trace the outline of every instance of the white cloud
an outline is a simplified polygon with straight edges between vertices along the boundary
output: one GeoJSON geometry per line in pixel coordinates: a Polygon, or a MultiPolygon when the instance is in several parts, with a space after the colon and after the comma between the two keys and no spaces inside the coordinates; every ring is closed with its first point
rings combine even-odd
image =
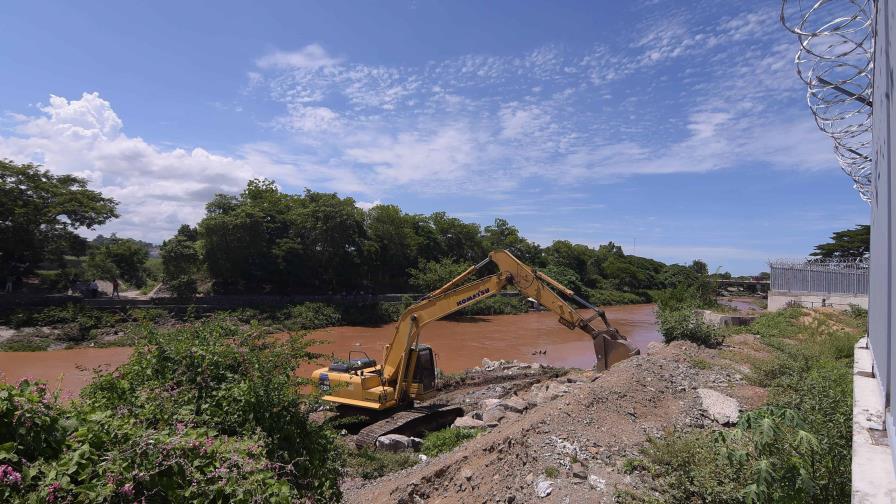
{"type": "Polygon", "coordinates": [[[325,49],[318,44],[314,43],[294,51],[275,51],[268,54],[257,59],[256,63],[259,68],[266,69],[276,68],[285,69],[314,69],[333,66],[338,64],[340,60],[329,55],[325,49]]]}
{"type": "Polygon", "coordinates": [[[51,95],[49,105],[40,107],[41,115],[17,117],[17,124],[9,134],[0,135],[0,156],[19,162],[40,162],[53,172],[74,174],[89,179],[91,187],[120,201],[119,218],[102,229],[158,242],[168,237],[181,223],[196,223],[204,213],[204,204],[217,192],[235,193],[242,189],[248,179],[263,176],[296,186],[319,184],[329,186],[357,188],[358,184],[351,185],[351,180],[329,167],[318,167],[299,159],[278,160],[276,150],[256,145],[242,148],[239,156],[218,155],[200,148],[186,149],[164,149],[124,133],[122,122],[109,103],[95,93],[85,93],[75,101],[51,95]]]}

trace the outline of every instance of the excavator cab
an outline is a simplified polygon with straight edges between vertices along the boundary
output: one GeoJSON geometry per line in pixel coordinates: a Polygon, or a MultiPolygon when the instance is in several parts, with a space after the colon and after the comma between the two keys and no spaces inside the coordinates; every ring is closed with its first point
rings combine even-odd
{"type": "Polygon", "coordinates": [[[419,344],[412,348],[410,354],[410,361],[414,363],[408,390],[410,397],[418,401],[427,400],[434,396],[436,391],[435,362],[434,355],[432,349],[429,345],[419,344]]]}

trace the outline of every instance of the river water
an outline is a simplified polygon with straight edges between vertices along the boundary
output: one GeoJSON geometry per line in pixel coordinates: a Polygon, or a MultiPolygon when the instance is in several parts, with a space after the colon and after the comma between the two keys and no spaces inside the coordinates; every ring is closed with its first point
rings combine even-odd
{"type": "MultiPolygon", "coordinates": [[[[594,364],[595,358],[591,339],[583,331],[566,329],[552,312],[532,312],[524,314],[475,317],[438,321],[428,325],[422,333],[421,342],[432,345],[437,359],[437,366],[446,372],[455,372],[480,365],[483,358],[536,362],[556,366],[588,368],[594,364]]],[[[0,372],[5,380],[14,383],[25,376],[46,381],[53,387],[60,386],[63,396],[75,394],[90,381],[94,369],[109,370],[125,362],[132,351],[128,348],[83,348],[42,352],[0,352],[0,372]]],[[[313,347],[314,351],[346,358],[349,351],[363,351],[378,362],[382,360],[383,347],[392,340],[394,323],[376,327],[343,326],[313,331],[309,337],[327,341],[313,347]]],[[[656,325],[654,304],[605,307],[609,321],[636,347],[644,351],[649,343],[661,340],[656,325]]],[[[302,366],[300,373],[309,374],[316,365],[302,366]]]]}

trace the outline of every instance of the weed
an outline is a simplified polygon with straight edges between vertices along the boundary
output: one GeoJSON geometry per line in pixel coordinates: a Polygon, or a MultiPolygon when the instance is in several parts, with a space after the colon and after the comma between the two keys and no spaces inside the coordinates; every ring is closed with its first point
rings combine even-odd
{"type": "Polygon", "coordinates": [[[417,464],[419,460],[415,454],[406,452],[401,452],[395,453],[364,448],[357,451],[350,451],[347,456],[348,467],[360,477],[364,479],[375,479],[391,473],[399,471],[413,466],[417,464]]]}
{"type": "Polygon", "coordinates": [[[544,470],[544,475],[548,478],[552,478],[550,479],[557,478],[559,475],[559,470],[557,467],[553,466],[547,466],[544,470]]]}
{"type": "Polygon", "coordinates": [[[693,357],[690,362],[692,366],[698,369],[705,370],[709,369],[713,366],[709,361],[701,357],[693,357]]]}
{"type": "Polygon", "coordinates": [[[461,428],[447,428],[429,433],[424,436],[421,452],[426,455],[432,457],[451,451],[466,441],[476,437],[483,431],[481,429],[461,428]]]}

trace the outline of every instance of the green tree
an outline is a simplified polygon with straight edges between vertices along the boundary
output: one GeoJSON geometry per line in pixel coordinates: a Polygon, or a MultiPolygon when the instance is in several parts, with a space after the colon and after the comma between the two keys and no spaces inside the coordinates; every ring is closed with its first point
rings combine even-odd
{"type": "Polygon", "coordinates": [[[536,244],[529,241],[520,235],[517,228],[504,219],[496,218],[493,225],[486,226],[483,231],[482,240],[487,251],[491,251],[497,249],[503,249],[507,250],[519,259],[528,264],[536,266],[542,265],[542,252],[540,247],[536,244]]]}
{"type": "Polygon", "coordinates": [[[853,259],[862,258],[868,255],[870,250],[870,225],[859,225],[854,228],[835,232],[831,235],[831,241],[827,243],[817,245],[814,252],[809,255],[817,257],[841,259],[853,259]]]}
{"type": "Polygon", "coordinates": [[[114,235],[98,245],[92,246],[88,253],[86,264],[87,273],[97,279],[111,280],[118,277],[131,285],[142,288],[146,282],[146,262],[149,257],[147,249],[142,243],[132,239],[120,238],[114,235]]]}
{"type": "Polygon", "coordinates": [[[459,275],[468,268],[468,265],[457,261],[449,257],[445,257],[438,261],[421,260],[418,267],[409,269],[410,284],[421,291],[427,293],[434,291],[459,275]]]}
{"type": "Polygon", "coordinates": [[[160,252],[162,261],[163,281],[169,289],[179,297],[190,297],[196,293],[196,275],[201,265],[201,256],[197,242],[198,235],[196,229],[184,224],[178,231],[176,235],[163,243],[160,252]]]}
{"type": "Polygon", "coordinates": [[[73,253],[80,256],[85,251],[86,241],[74,232],[80,228],[92,229],[118,216],[116,212],[117,203],[114,199],[103,197],[101,193],[88,189],[86,180],[72,175],[55,175],[37,165],[28,163],[18,164],[8,160],[0,160],[0,237],[0,273],[10,274],[33,270],[40,262],[49,261],[61,263],[63,255],[73,253]]]}

